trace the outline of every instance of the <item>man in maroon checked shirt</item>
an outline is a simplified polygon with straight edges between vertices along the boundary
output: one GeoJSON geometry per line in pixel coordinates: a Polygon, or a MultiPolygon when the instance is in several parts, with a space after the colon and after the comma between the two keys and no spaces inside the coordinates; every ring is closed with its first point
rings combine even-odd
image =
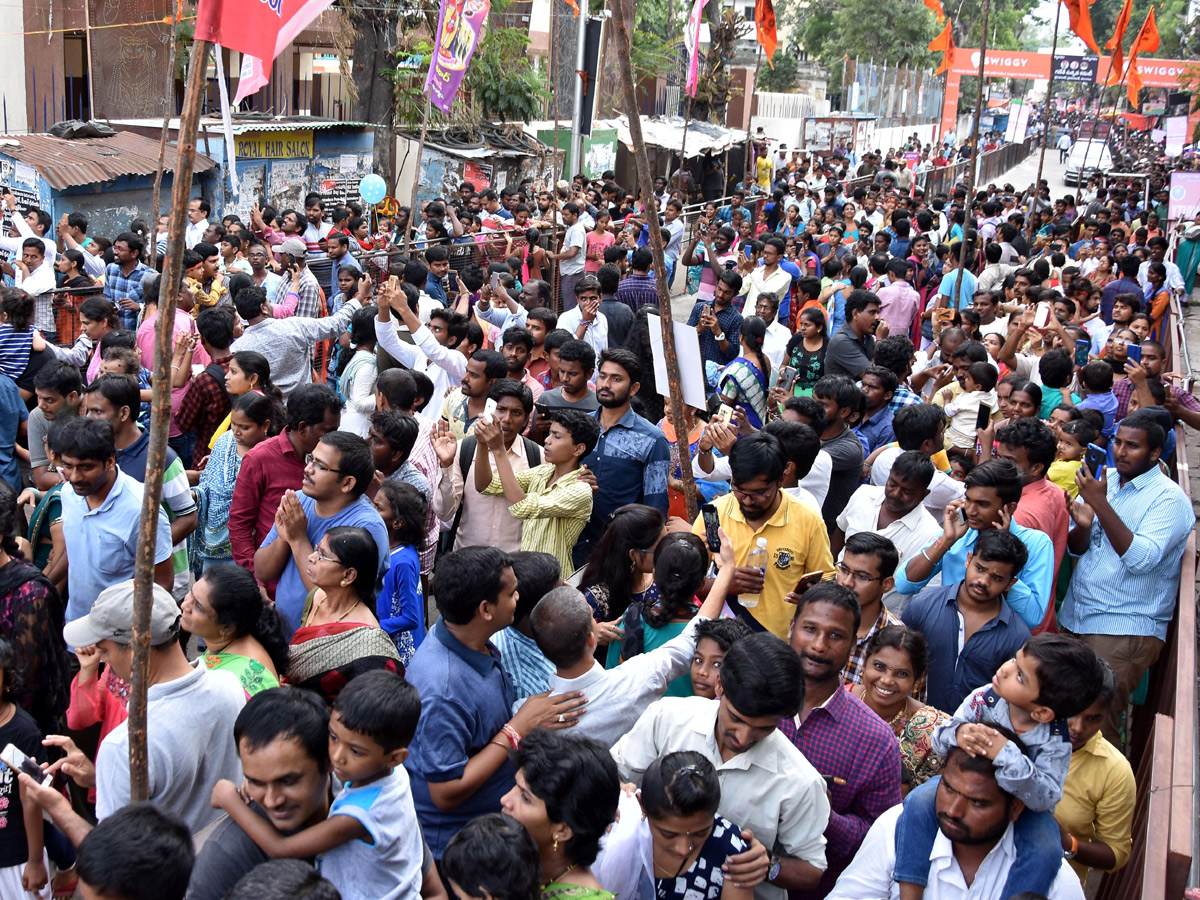
{"type": "Polygon", "coordinates": [[[862,611],[853,590],[835,583],[819,583],[800,596],[789,631],[789,643],[801,658],[805,682],[804,704],[795,719],[781,721],[780,730],[824,777],[836,779],[830,786],[831,815],[825,832],[828,867],[816,889],[789,892],[789,900],[814,900],[825,897],[854,856],[875,818],[901,801],[901,764],[898,741],[891,728],[863,703],[845,690],[840,676],[854,647],[862,611]]]}

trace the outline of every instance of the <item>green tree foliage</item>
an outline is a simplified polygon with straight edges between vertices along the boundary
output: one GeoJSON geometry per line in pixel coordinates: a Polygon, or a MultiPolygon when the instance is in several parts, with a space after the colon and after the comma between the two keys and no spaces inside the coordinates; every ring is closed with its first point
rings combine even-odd
{"type": "MultiPolygon", "coordinates": [[[[1157,57],[1186,59],[1193,58],[1200,48],[1197,43],[1195,28],[1184,27],[1188,0],[1134,0],[1130,20],[1123,43],[1124,49],[1128,50],[1145,19],[1151,5],[1156,6],[1156,19],[1161,40],[1159,51],[1153,55],[1157,57]]],[[[1090,8],[1095,37],[1101,48],[1112,37],[1116,20],[1125,0],[1097,0],[1090,8]]]]}
{"type": "MultiPolygon", "coordinates": [[[[869,0],[815,0],[803,10],[790,9],[785,14],[792,25],[798,27],[804,49],[830,70],[830,90],[839,91],[843,56],[865,60],[887,61],[891,65],[927,68],[936,66],[940,55],[927,51],[928,42],[940,31],[936,18],[921,0],[891,0],[884,4],[869,0]]],[[[1037,0],[992,0],[989,13],[988,46],[997,49],[1018,49],[1031,10],[1037,0]]],[[[980,47],[983,0],[944,0],[944,6],[954,22],[954,40],[959,47],[980,47]]]]}
{"type": "Polygon", "coordinates": [[[481,117],[486,120],[499,120],[503,122],[519,122],[535,120],[540,117],[547,94],[542,77],[535,72],[525,50],[529,42],[527,30],[516,27],[489,27],[478,46],[463,85],[472,95],[481,117]]]}
{"type": "Polygon", "coordinates": [[[776,92],[786,92],[794,89],[798,70],[798,62],[793,46],[779,50],[773,58],[774,68],[765,64],[761,67],[757,81],[757,87],[762,90],[776,92]]]}

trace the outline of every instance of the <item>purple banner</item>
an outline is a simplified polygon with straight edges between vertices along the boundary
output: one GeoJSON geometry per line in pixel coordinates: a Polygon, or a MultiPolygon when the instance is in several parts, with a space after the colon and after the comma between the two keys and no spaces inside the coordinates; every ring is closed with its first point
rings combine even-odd
{"type": "Polygon", "coordinates": [[[425,87],[425,92],[432,104],[445,113],[449,112],[475,48],[482,28],[490,10],[490,0],[442,0],[435,49],[425,87]]]}

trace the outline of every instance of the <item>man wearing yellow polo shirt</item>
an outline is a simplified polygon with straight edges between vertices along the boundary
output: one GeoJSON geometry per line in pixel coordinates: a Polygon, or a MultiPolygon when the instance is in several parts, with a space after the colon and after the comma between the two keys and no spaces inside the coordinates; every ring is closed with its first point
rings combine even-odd
{"type": "MultiPolygon", "coordinates": [[[[760,432],[736,440],[730,453],[731,493],[714,500],[722,526],[734,543],[736,564],[731,586],[729,604],[742,619],[751,618],[759,627],[785,639],[794,608],[785,599],[805,573],[817,571],[830,572],[834,566],[826,531],[820,515],[780,489],[787,460],[782,444],[772,435],[760,432]],[[745,564],[759,537],[767,540],[767,561],[764,573],[745,564]],[[741,607],[736,600],[736,595],[760,594],[757,606],[741,607]]],[[[706,533],[701,515],[693,525],[693,532],[702,536],[706,533]]]]}

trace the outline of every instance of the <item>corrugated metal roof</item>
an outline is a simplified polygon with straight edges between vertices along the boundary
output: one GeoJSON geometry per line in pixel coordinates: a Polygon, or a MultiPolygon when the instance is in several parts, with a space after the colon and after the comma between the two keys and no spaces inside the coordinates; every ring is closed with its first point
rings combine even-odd
{"type": "MultiPolygon", "coordinates": [[[[297,116],[281,117],[271,117],[259,114],[246,114],[232,117],[232,130],[235,135],[254,132],[305,130],[326,130],[340,127],[355,128],[372,128],[381,127],[370,123],[334,120],[318,117],[297,116]]],[[[156,127],[161,125],[162,118],[141,118],[139,119],[116,119],[104,120],[113,127],[156,127]]],[[[220,117],[206,116],[200,120],[200,128],[211,133],[223,131],[220,117]]],[[[179,118],[171,118],[167,127],[173,131],[179,130],[179,118]]]]}
{"type": "MultiPolygon", "coordinates": [[[[127,175],[152,175],[157,172],[159,141],[129,132],[117,132],[115,136],[101,138],[61,139],[43,133],[29,134],[6,140],[0,148],[1,153],[31,165],[56,189],[106,181],[127,175]]],[[[197,152],[195,159],[194,172],[203,172],[215,166],[216,162],[197,152]]],[[[178,151],[171,145],[166,152],[165,171],[172,171],[178,151]]]]}

